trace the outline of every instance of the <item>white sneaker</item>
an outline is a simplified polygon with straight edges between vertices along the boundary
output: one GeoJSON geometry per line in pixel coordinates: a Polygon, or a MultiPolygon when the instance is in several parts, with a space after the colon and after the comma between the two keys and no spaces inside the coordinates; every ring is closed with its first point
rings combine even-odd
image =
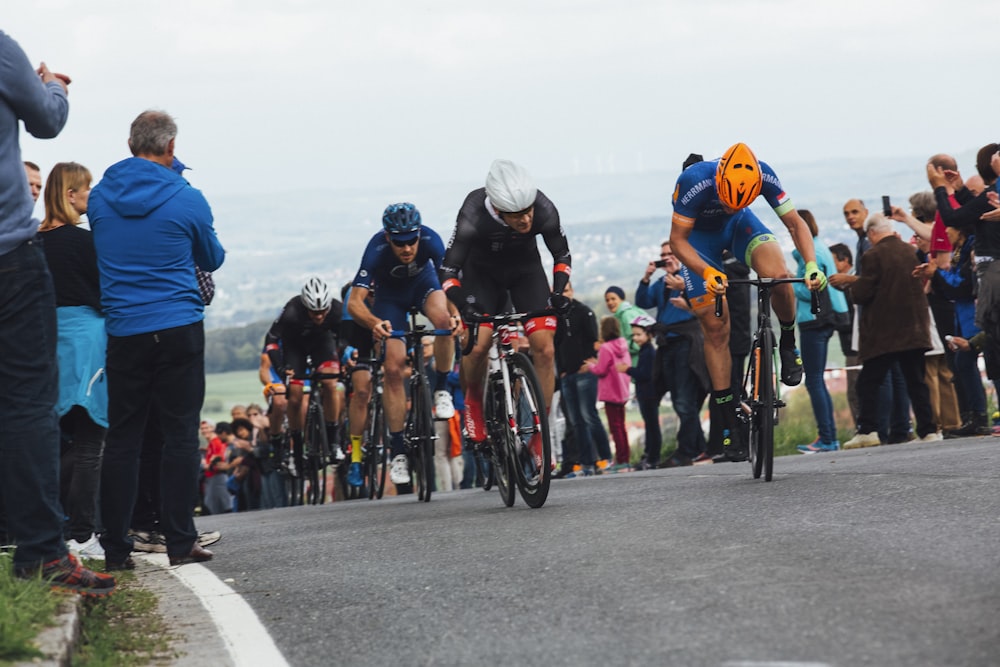
{"type": "Polygon", "coordinates": [[[859,433],[842,445],[841,449],[845,450],[878,446],[880,445],[880,439],[877,432],[872,432],[870,433],[859,433]]]}
{"type": "Polygon", "coordinates": [[[396,485],[411,483],[411,479],[406,455],[401,454],[394,457],[391,462],[390,479],[396,485]]]}
{"type": "Polygon", "coordinates": [[[919,437],[919,442],[935,442],[943,440],[943,436],[941,432],[932,432],[920,438],[919,437]]]}
{"type": "Polygon", "coordinates": [[[99,541],[98,535],[94,534],[89,539],[82,543],[72,539],[67,542],[67,547],[70,552],[79,558],[86,558],[98,560],[105,560],[105,553],[99,541]]]}
{"type": "Polygon", "coordinates": [[[449,393],[444,390],[439,390],[434,392],[434,411],[436,419],[447,420],[452,418],[455,413],[453,401],[449,393]]]}

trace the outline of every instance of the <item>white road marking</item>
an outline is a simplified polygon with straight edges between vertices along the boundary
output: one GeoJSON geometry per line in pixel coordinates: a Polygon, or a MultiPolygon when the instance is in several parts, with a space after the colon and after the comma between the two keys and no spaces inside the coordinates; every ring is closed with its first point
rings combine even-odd
{"type": "Polygon", "coordinates": [[[246,601],[235,591],[216,577],[209,569],[199,564],[188,564],[171,568],[166,554],[142,554],[142,558],[167,570],[182,583],[197,597],[212,619],[234,663],[239,667],[267,664],[271,667],[288,667],[288,663],[278,649],[256,614],[246,601]]]}

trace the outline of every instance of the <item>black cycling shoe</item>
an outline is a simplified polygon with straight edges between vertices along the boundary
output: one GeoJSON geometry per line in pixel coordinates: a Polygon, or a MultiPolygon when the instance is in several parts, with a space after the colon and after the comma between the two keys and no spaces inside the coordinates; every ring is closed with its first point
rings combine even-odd
{"type": "Polygon", "coordinates": [[[801,356],[797,348],[788,348],[779,346],[779,352],[781,363],[781,382],[787,386],[796,386],[801,383],[803,372],[801,356]]]}
{"type": "Polygon", "coordinates": [[[713,457],[713,462],[741,462],[749,460],[749,453],[748,446],[743,437],[741,432],[738,430],[729,435],[724,430],[723,435],[723,442],[724,450],[720,461],[713,457]]]}

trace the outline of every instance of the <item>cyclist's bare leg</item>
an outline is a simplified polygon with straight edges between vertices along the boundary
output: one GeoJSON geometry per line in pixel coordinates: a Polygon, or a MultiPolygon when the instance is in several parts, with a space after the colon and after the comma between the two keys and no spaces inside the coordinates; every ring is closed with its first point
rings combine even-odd
{"type": "Polygon", "coordinates": [[[554,331],[540,329],[531,333],[528,338],[533,364],[540,382],[547,412],[551,403],[555,382],[554,351],[554,331]]]}
{"type": "MultiPolygon", "coordinates": [[[[751,260],[752,267],[758,276],[768,278],[788,278],[793,277],[788,270],[780,244],[776,240],[758,245],[752,253],[751,260]]],[[[796,301],[792,285],[788,284],[781,284],[773,287],[771,291],[771,302],[773,311],[781,322],[794,322],[796,317],[796,301]]]]}
{"type": "Polygon", "coordinates": [[[270,408],[268,412],[269,422],[269,435],[272,437],[278,437],[281,433],[287,408],[287,401],[284,393],[271,393],[270,400],[270,408]]]}
{"type": "Polygon", "coordinates": [[[293,431],[300,431],[303,429],[304,417],[304,403],[303,399],[304,393],[304,388],[302,384],[296,383],[290,383],[288,387],[288,399],[287,403],[289,428],[293,431]]]}
{"type": "Polygon", "coordinates": [[[718,391],[728,390],[731,386],[731,380],[732,359],[729,347],[730,329],[728,303],[723,298],[723,306],[722,317],[716,317],[714,310],[714,298],[703,307],[693,310],[703,331],[705,361],[712,385],[713,390],[718,391]]]}
{"type": "Polygon", "coordinates": [[[390,339],[386,341],[385,358],[383,366],[384,370],[384,389],[383,400],[386,418],[390,433],[399,432],[403,430],[405,423],[406,404],[404,386],[404,375],[407,361],[405,345],[403,341],[398,339],[390,339]]]}
{"type": "MultiPolygon", "coordinates": [[[[424,313],[436,329],[452,329],[451,316],[448,309],[448,302],[442,290],[435,290],[429,294],[424,304],[424,313]]],[[[454,339],[446,336],[437,336],[434,343],[434,352],[435,370],[446,373],[451,370],[454,356],[454,339]]]]}
{"type": "Polygon", "coordinates": [[[349,416],[350,435],[360,437],[366,425],[367,412],[371,394],[371,373],[367,370],[355,370],[352,376],[352,393],[348,408],[349,416]]]}

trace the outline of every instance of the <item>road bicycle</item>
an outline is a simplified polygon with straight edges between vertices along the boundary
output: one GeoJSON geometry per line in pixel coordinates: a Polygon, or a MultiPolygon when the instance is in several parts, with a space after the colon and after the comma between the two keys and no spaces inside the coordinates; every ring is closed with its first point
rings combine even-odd
{"type": "MultiPolygon", "coordinates": [[[[779,421],[779,411],[787,404],[781,399],[780,364],[775,333],[771,321],[771,291],[775,285],[791,283],[805,283],[805,278],[760,278],[731,279],[726,282],[731,285],[747,284],[757,287],[757,328],[754,334],[749,360],[742,387],[742,395],[736,409],[745,441],[748,445],[753,478],[758,479],[763,475],[765,481],[772,481],[774,454],[774,430],[779,421]]],[[[815,316],[820,310],[817,292],[811,292],[811,311],[815,316]]],[[[717,295],[714,315],[722,317],[722,295],[717,295]]]]}
{"type": "Polygon", "coordinates": [[[384,375],[380,356],[374,356],[370,359],[365,360],[371,375],[371,389],[365,425],[362,435],[362,465],[364,484],[369,499],[381,499],[384,493],[388,458],[388,431],[382,402],[384,375]]]}
{"type": "Polygon", "coordinates": [[[479,324],[492,324],[488,371],[483,390],[482,406],[489,445],[483,448],[489,461],[489,477],[485,489],[497,486],[504,504],[509,507],[514,504],[514,487],[530,508],[540,508],[547,499],[551,478],[551,444],[544,398],[534,366],[526,354],[515,351],[513,343],[517,337],[517,322],[552,315],[550,310],[531,313],[511,313],[467,319],[471,327],[465,353],[470,352],[477,339],[479,324]]]}
{"type": "MultiPolygon", "coordinates": [[[[402,339],[406,345],[411,371],[408,382],[410,403],[404,428],[404,438],[406,443],[408,463],[413,485],[420,501],[428,502],[431,498],[435,483],[434,468],[434,444],[437,437],[434,426],[433,407],[422,343],[423,336],[453,336],[453,331],[449,329],[430,329],[417,322],[417,315],[421,312],[419,308],[410,308],[409,313],[409,328],[405,330],[393,330],[390,337],[402,339]]],[[[371,397],[381,402],[382,394],[373,392],[371,397]]]]}
{"type": "Polygon", "coordinates": [[[308,384],[308,394],[301,452],[293,447],[289,469],[292,488],[291,495],[291,504],[325,504],[327,497],[327,466],[332,463],[336,463],[332,458],[333,451],[328,436],[323,405],[323,381],[340,379],[340,372],[319,372],[309,361],[308,384]]]}

